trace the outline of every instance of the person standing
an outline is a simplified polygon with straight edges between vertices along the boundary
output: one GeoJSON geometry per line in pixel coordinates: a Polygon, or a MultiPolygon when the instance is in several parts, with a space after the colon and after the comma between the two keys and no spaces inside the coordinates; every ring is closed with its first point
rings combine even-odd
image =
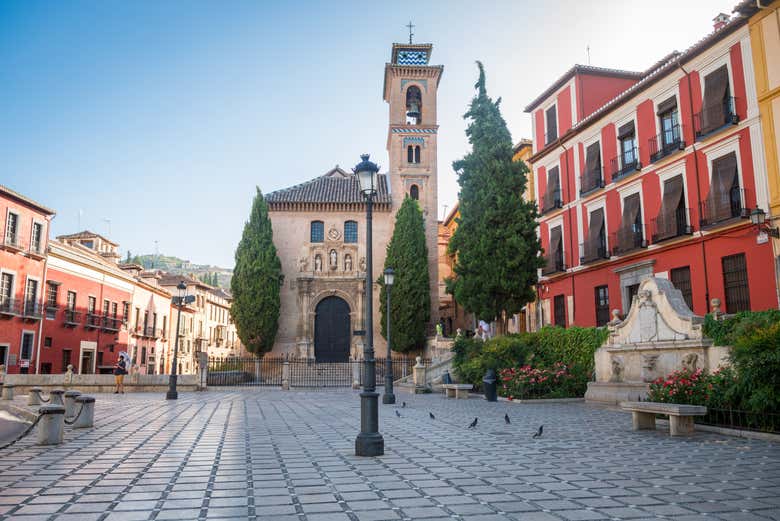
{"type": "Polygon", "coordinates": [[[120,393],[124,394],[124,388],[123,383],[124,375],[127,374],[126,363],[124,357],[120,356],[117,361],[114,367],[114,371],[116,388],[114,394],[120,393]]]}

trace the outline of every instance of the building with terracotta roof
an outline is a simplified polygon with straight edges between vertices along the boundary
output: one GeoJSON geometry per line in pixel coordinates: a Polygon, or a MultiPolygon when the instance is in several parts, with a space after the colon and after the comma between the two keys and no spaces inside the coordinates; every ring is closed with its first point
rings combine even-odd
{"type": "Polygon", "coordinates": [[[763,139],[757,102],[748,19],[742,14],[732,17],[718,15],[714,31],[683,52],[672,52],[641,74],[576,65],[526,108],[532,115],[534,196],[540,208],[539,230],[547,262],[540,281],[541,324],[590,326],[608,323],[612,309],[626,313],[641,281],[651,276],[671,279],[695,314],[710,312],[713,300],[718,299],[722,311],[730,312],[778,307],[772,245],[750,222],[749,215],[754,208],[768,208],[766,165],[761,154],[763,139]]]}
{"type": "MultiPolygon", "coordinates": [[[[366,264],[365,257],[366,204],[356,178],[349,172],[337,166],[321,176],[307,182],[266,195],[276,245],[284,274],[279,325],[273,354],[289,354],[324,361],[345,361],[350,358],[362,358],[362,337],[352,333],[364,329],[366,264]]],[[[396,212],[406,196],[418,201],[423,211],[428,252],[432,324],[438,320],[437,203],[437,137],[436,98],[443,67],[429,64],[432,44],[393,44],[390,60],[385,66],[383,97],[389,105],[389,116],[387,145],[390,161],[388,172],[379,176],[378,192],[373,203],[373,280],[377,280],[383,272],[386,246],[392,234],[396,212]]],[[[385,354],[385,344],[380,334],[379,314],[375,312],[374,341],[377,354],[385,354]]],[[[379,290],[375,287],[373,307],[379,309],[379,290]]]]}

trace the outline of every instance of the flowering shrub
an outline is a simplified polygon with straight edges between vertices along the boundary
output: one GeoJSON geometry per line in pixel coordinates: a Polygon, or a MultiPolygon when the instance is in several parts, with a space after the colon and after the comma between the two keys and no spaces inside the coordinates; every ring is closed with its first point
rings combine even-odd
{"type": "Polygon", "coordinates": [[[660,377],[651,383],[648,399],[655,402],[701,405],[718,408],[725,408],[731,406],[733,390],[736,382],[736,376],[732,368],[720,368],[712,374],[706,374],[700,368],[694,372],[686,370],[676,371],[665,377],[660,377]]]}
{"type": "Polygon", "coordinates": [[[499,377],[501,384],[498,393],[510,399],[549,398],[554,398],[578,396],[582,393],[580,389],[587,380],[583,383],[576,375],[572,373],[566,365],[557,361],[553,366],[548,368],[540,367],[535,368],[529,365],[525,365],[515,368],[506,368],[499,371],[499,377]]]}

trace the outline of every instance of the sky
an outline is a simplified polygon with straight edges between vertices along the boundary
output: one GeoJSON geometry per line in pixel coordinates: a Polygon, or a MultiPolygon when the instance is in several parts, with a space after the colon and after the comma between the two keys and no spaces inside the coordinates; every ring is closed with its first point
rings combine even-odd
{"type": "Polygon", "coordinates": [[[52,236],[88,229],[111,237],[124,252],[173,254],[196,263],[230,267],[257,186],[265,193],[313,179],[337,165],[353,167],[364,152],[382,166],[389,164],[386,148],[388,109],[382,98],[383,71],[393,42],[408,41],[407,23],[414,22],[415,42],[434,43],[431,63],[445,65],[438,96],[439,136],[439,219],[457,199],[458,185],[451,163],[469,151],[462,115],[474,94],[478,59],[486,66],[488,95],[502,98],[501,109],[515,142],[530,136],[530,117],[522,109],[575,63],[589,63],[598,66],[642,71],[672,50],[683,50],[712,30],[712,19],[720,12],[730,13],[737,0],[515,0],[499,1],[447,0],[405,1],[255,1],[139,0],[47,1],[1,0],[0,17],[0,183],[56,210],[52,236]]]}

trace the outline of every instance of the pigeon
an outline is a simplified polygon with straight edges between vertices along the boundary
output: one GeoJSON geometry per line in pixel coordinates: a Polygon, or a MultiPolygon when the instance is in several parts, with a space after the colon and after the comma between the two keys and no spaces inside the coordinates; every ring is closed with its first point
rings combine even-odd
{"type": "Polygon", "coordinates": [[[506,424],[511,424],[510,418],[509,418],[508,414],[505,414],[504,419],[506,424]]]}
{"type": "Polygon", "coordinates": [[[475,418],[468,426],[469,429],[474,428],[476,427],[478,422],[478,418],[475,418]]]}
{"type": "Polygon", "coordinates": [[[405,408],[407,404],[406,404],[405,400],[403,403],[402,401],[402,408],[405,408]]]}
{"type": "Polygon", "coordinates": [[[433,413],[429,412],[429,415],[430,419],[435,420],[435,417],[433,413]]]}
{"type": "Polygon", "coordinates": [[[396,416],[400,418],[401,416],[401,414],[396,410],[395,412],[396,416]]]}
{"type": "Polygon", "coordinates": [[[532,437],[535,438],[541,437],[543,433],[543,425],[540,425],[539,429],[538,430],[532,437]]]}

